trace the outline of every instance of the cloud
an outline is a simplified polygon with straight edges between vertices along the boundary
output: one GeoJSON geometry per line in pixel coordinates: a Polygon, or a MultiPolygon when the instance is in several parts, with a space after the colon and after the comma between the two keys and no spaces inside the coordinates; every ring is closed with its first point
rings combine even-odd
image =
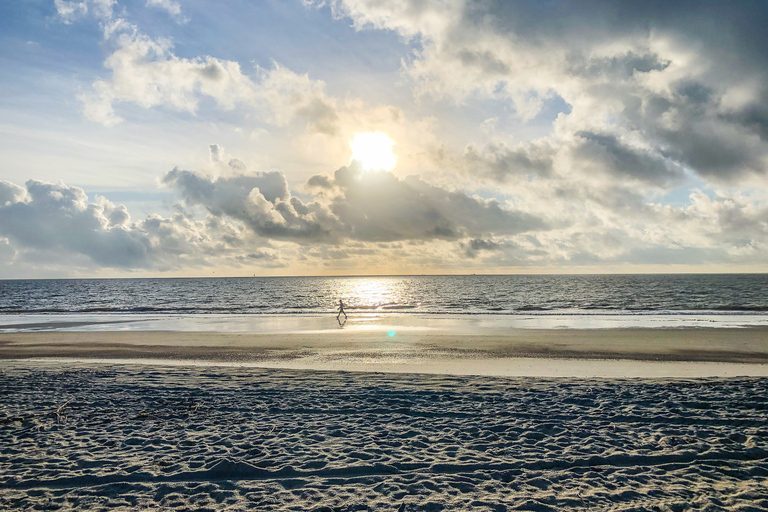
{"type": "Polygon", "coordinates": [[[690,204],[681,208],[673,208],[665,205],[653,204],[652,208],[658,222],[654,227],[653,236],[657,239],[675,241],[666,243],[682,247],[723,248],[729,251],[737,251],[741,248],[760,246],[768,242],[768,204],[740,193],[721,192],[713,197],[700,191],[693,191],[690,196],[690,204]]]}
{"type": "Polygon", "coordinates": [[[253,101],[255,92],[253,82],[243,74],[238,63],[231,61],[223,61],[210,57],[191,59],[179,58],[172,53],[170,40],[154,39],[140,33],[133,27],[118,29],[114,40],[117,48],[105,61],[105,67],[113,71],[110,81],[99,80],[94,83],[94,91],[79,97],[84,105],[84,112],[89,119],[109,125],[122,120],[114,115],[113,106],[115,102],[130,102],[146,108],[166,106],[179,111],[196,112],[200,97],[210,97],[225,109],[232,109],[239,103],[253,101]]]}
{"type": "Polygon", "coordinates": [[[533,143],[519,144],[510,146],[503,142],[492,143],[480,148],[473,144],[469,144],[465,149],[462,159],[462,165],[473,174],[483,174],[496,181],[504,181],[513,176],[550,177],[553,172],[556,150],[548,141],[544,140],[533,143]]]}
{"type": "MultiPolygon", "coordinates": [[[[259,236],[270,239],[292,241],[299,244],[323,242],[337,244],[346,241],[381,242],[445,239],[457,240],[465,237],[517,233],[537,229],[547,229],[546,223],[535,216],[506,208],[497,201],[472,197],[460,191],[450,191],[430,184],[415,176],[400,179],[390,172],[364,172],[357,162],[337,170],[333,176],[316,175],[308,180],[307,186],[316,193],[310,202],[304,202],[290,192],[285,176],[279,171],[251,172],[239,165],[234,170],[230,161],[229,175],[216,177],[177,168],[165,174],[161,182],[179,192],[186,207],[201,207],[210,215],[239,220],[259,236]]],[[[220,159],[221,147],[212,145],[212,157],[220,159]]]]}
{"type": "MultiPolygon", "coordinates": [[[[166,217],[155,213],[138,220],[132,218],[126,207],[97,196],[91,201],[80,187],[29,180],[24,187],[0,181],[0,238],[6,241],[8,251],[20,253],[28,264],[51,264],[66,260],[79,267],[168,270],[219,265],[279,268],[299,261],[299,256],[312,260],[348,262],[361,257],[386,267],[389,254],[398,254],[392,243],[426,244],[495,237],[549,229],[545,222],[536,216],[508,208],[497,201],[483,199],[433,185],[413,175],[402,179],[388,172],[363,172],[358,163],[338,169],[332,176],[315,176],[305,185],[314,192],[306,201],[293,194],[281,171],[253,172],[241,161],[230,156],[217,144],[210,146],[212,166],[218,175],[174,169],[163,176],[161,182],[175,191],[180,199],[176,214],[166,217]],[[318,251],[303,251],[315,247],[318,251]]],[[[489,249],[475,244],[473,251],[489,249]]]]}
{"type": "Polygon", "coordinates": [[[342,231],[351,239],[373,242],[409,240],[457,239],[469,236],[518,233],[536,229],[547,229],[546,223],[541,219],[525,213],[505,208],[496,200],[485,200],[470,196],[460,191],[451,191],[429,184],[415,175],[401,179],[388,172],[363,172],[359,165],[354,164],[336,171],[332,180],[322,176],[311,177],[309,184],[325,189],[331,188],[331,198],[328,207],[340,222],[342,231]]]}
{"type": "Polygon", "coordinates": [[[0,233],[24,247],[49,250],[61,249],[70,252],[86,254],[97,264],[118,267],[129,267],[143,264],[150,249],[147,239],[140,234],[126,228],[130,218],[125,208],[103,200],[96,203],[88,203],[85,193],[77,187],[68,187],[62,183],[54,184],[31,180],[26,183],[26,195],[9,202],[0,208],[0,233]]]}
{"type": "Polygon", "coordinates": [[[336,134],[338,122],[337,104],[334,99],[324,93],[325,84],[321,81],[310,79],[307,74],[299,75],[275,63],[272,70],[260,70],[261,78],[257,88],[257,96],[268,105],[273,114],[268,119],[275,124],[280,126],[288,124],[292,119],[298,117],[306,120],[313,131],[329,135],[336,134]]]}
{"type": "Polygon", "coordinates": [[[192,58],[182,58],[174,54],[171,41],[163,38],[152,38],[140,32],[137,27],[120,18],[104,25],[105,38],[116,48],[104,61],[104,67],[112,72],[110,78],[95,81],[91,92],[80,95],[84,114],[88,119],[110,126],[123,121],[114,111],[115,104],[130,103],[147,109],[161,107],[182,112],[197,113],[201,99],[210,98],[222,109],[231,110],[238,106],[244,106],[262,114],[265,120],[281,127],[297,118],[306,120],[310,130],[327,134],[335,133],[338,118],[336,102],[324,93],[324,83],[293,72],[275,63],[271,69],[256,68],[255,79],[245,74],[237,62],[208,56],[192,58]]]}
{"type": "Polygon", "coordinates": [[[616,135],[583,131],[575,133],[580,142],[575,148],[576,157],[585,160],[592,169],[598,168],[617,177],[634,178],[640,181],[661,185],[682,180],[683,173],[681,166],[648,148],[633,147],[624,143],[616,135]]]}
{"type": "Polygon", "coordinates": [[[278,171],[274,171],[249,175],[237,175],[227,178],[212,178],[186,170],[174,169],[163,176],[162,182],[177,189],[186,206],[203,208],[215,217],[228,217],[242,222],[258,235],[270,239],[301,241],[314,241],[332,238],[332,222],[328,213],[316,204],[307,206],[298,198],[289,194],[284,175],[278,171]]]}
{"type": "Polygon", "coordinates": [[[178,192],[185,207],[201,207],[213,217],[234,219],[243,223],[257,235],[269,239],[305,242],[334,239],[335,222],[330,212],[318,203],[305,204],[297,197],[291,194],[284,174],[280,171],[250,172],[242,161],[225,155],[222,148],[213,143],[210,147],[211,159],[224,175],[218,177],[176,168],[164,175],[161,181],[164,185],[172,187],[178,192]]]}
{"type": "MultiPolygon", "coordinates": [[[[23,188],[7,182],[0,182],[0,238],[5,241],[6,249],[24,251],[24,261],[52,265],[65,261],[89,262],[92,266],[109,268],[170,270],[226,263],[237,266],[243,254],[264,254],[264,265],[272,267],[284,264],[277,254],[258,242],[243,228],[219,218],[194,219],[180,213],[168,218],[153,214],[141,221],[133,221],[125,206],[115,204],[101,197],[91,203],[83,190],[60,182],[55,184],[30,179],[23,188]]],[[[254,260],[251,265],[260,265],[254,260]]]]}
{"type": "Polygon", "coordinates": [[[582,208],[568,210],[569,222],[563,223],[563,213],[545,203],[539,212],[550,210],[550,217],[503,206],[496,202],[437,187],[414,176],[401,179],[387,172],[364,172],[355,165],[340,168],[331,176],[315,177],[312,200],[302,201],[291,193],[281,172],[252,173],[240,165],[229,177],[214,177],[177,169],[167,173],[162,181],[178,193],[183,207],[169,218],[154,213],[142,220],[133,220],[126,208],[99,197],[91,202],[80,188],[31,180],[23,187],[0,181],[0,250],[10,258],[49,267],[65,260],[82,267],[165,271],[220,266],[273,269],[301,267],[311,269],[323,264],[336,269],[394,269],[500,268],[537,265],[662,264],[759,264],[768,242],[768,201],[728,191],[713,195],[694,191],[688,204],[679,207],[647,202],[620,189],[606,190],[604,195],[595,195],[592,189],[574,190],[567,204],[583,204],[582,208]]]}
{"type": "Polygon", "coordinates": [[[54,0],[54,4],[56,8],[58,17],[64,24],[68,24],[91,15],[97,19],[104,21],[112,18],[114,5],[118,4],[116,0],[84,0],[78,1],[54,0]]]}
{"type": "Polygon", "coordinates": [[[147,0],[146,6],[161,9],[165,11],[170,15],[176,19],[180,21],[187,21],[183,16],[181,11],[181,7],[180,3],[174,0],[147,0]]]}
{"type": "MultiPolygon", "coordinates": [[[[404,62],[403,72],[410,79],[416,93],[461,103],[476,98],[500,101],[514,108],[523,121],[536,117],[551,98],[561,98],[572,109],[558,118],[548,144],[565,153],[556,159],[578,156],[582,161],[591,156],[597,168],[663,187],[675,186],[683,170],[688,169],[705,179],[723,183],[765,174],[768,160],[765,99],[768,95],[768,40],[761,28],[767,9],[761,2],[742,3],[737,7],[715,1],[638,4],[630,1],[613,2],[608,8],[604,2],[580,2],[577,7],[567,2],[485,1],[447,0],[435,3],[407,0],[383,3],[373,0],[337,0],[330,3],[336,16],[350,18],[357,29],[393,30],[414,43],[414,51],[404,62]]],[[[507,173],[502,155],[491,172],[497,179],[507,173]]],[[[527,166],[511,157],[510,170],[527,166]]],[[[517,147],[516,152],[523,155],[534,151],[517,147]]]]}
{"type": "Polygon", "coordinates": [[[460,244],[465,250],[466,256],[470,258],[476,258],[480,252],[498,251],[502,249],[503,245],[491,240],[487,240],[477,238],[466,241],[460,244]]]}
{"type": "Polygon", "coordinates": [[[7,181],[0,181],[0,207],[4,206],[8,206],[13,203],[21,202],[26,197],[26,191],[24,188],[7,181]]]}

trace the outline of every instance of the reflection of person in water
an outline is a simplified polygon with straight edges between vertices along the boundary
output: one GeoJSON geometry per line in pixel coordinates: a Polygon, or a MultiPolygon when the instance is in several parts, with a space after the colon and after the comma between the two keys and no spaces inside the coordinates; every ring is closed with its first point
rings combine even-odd
{"type": "Polygon", "coordinates": [[[344,310],[344,304],[342,300],[340,298],[339,303],[339,312],[337,315],[337,320],[339,319],[341,314],[343,314],[345,318],[345,320],[347,319],[347,315],[345,311],[344,310]]]}

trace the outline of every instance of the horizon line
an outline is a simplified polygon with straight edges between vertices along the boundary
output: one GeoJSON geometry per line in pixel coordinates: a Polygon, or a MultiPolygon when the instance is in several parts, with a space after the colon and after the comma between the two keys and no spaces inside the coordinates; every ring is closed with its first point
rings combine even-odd
{"type": "Polygon", "coordinates": [[[367,278],[400,277],[406,278],[417,277],[469,277],[474,276],[503,277],[522,276],[526,277],[537,276],[639,276],[644,275],[651,276],[674,275],[767,275],[768,271],[760,272],[726,272],[625,272],[585,273],[574,272],[550,273],[472,273],[450,274],[432,274],[428,273],[416,274],[344,274],[322,275],[238,275],[216,276],[172,276],[150,277],[76,277],[0,278],[1,281],[72,280],[109,280],[132,279],[254,279],[314,278],[367,278]]]}

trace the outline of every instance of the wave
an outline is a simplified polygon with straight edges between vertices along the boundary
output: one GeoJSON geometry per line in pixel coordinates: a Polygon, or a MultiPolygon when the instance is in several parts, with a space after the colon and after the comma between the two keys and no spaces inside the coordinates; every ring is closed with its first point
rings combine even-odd
{"type": "MultiPolygon", "coordinates": [[[[399,306],[368,306],[344,307],[349,313],[395,315],[440,315],[463,316],[638,316],[651,315],[655,316],[758,315],[768,315],[768,308],[760,307],[743,307],[736,309],[719,308],[678,310],[670,309],[574,309],[557,309],[531,306],[523,307],[513,310],[496,307],[463,309],[445,308],[423,309],[418,306],[408,305],[399,306]]],[[[55,315],[78,314],[101,315],[145,315],[149,314],[168,315],[315,315],[336,314],[338,309],[295,307],[286,306],[278,308],[258,307],[182,307],[172,308],[150,307],[115,308],[82,308],[62,309],[58,308],[0,309],[0,315],[16,316],[21,315],[55,315]]]]}
{"type": "Polygon", "coordinates": [[[524,276],[438,276],[369,278],[365,277],[331,278],[152,279],[0,281],[0,314],[159,314],[327,314],[334,311],[340,297],[344,300],[348,312],[359,314],[541,315],[670,314],[768,314],[768,274],[744,275],[524,276]]]}

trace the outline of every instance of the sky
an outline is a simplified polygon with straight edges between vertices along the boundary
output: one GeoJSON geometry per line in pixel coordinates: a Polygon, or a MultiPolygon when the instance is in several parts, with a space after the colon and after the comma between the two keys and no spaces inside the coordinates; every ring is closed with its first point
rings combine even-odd
{"type": "Polygon", "coordinates": [[[27,0],[0,5],[0,278],[511,273],[767,272],[768,266],[768,2],[742,1],[376,0],[27,0]]]}

